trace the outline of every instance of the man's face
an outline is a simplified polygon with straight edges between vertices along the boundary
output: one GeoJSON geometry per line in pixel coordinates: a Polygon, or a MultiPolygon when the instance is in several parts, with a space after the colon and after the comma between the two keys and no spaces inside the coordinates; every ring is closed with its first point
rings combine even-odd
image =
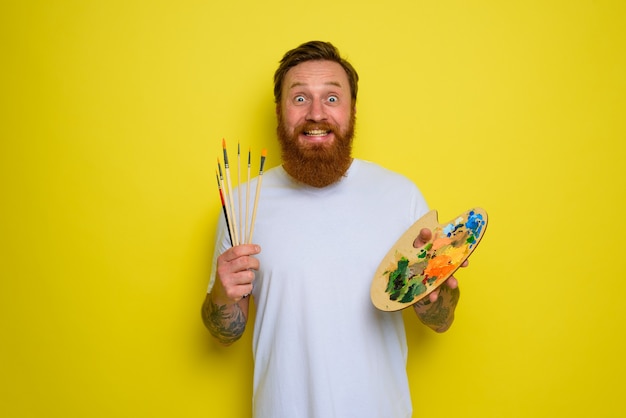
{"type": "Polygon", "coordinates": [[[286,74],[282,88],[282,100],[276,108],[279,122],[278,134],[282,149],[284,166],[287,172],[298,180],[316,187],[323,187],[339,180],[345,173],[351,162],[351,145],[354,132],[355,111],[351,98],[349,80],[344,70],[338,63],[330,61],[308,61],[291,68],[286,74]]]}

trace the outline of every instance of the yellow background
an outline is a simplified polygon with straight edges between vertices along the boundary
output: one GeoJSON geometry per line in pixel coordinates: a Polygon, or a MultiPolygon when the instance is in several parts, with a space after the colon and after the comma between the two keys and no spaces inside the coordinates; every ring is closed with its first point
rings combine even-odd
{"type": "Polygon", "coordinates": [[[416,417],[487,417],[624,416],[624,330],[626,174],[626,8],[623,0],[529,1],[322,1],[307,3],[280,0],[258,1],[12,1],[0,5],[2,56],[0,106],[0,325],[0,415],[8,417],[242,417],[250,415],[251,367],[250,329],[239,343],[227,349],[218,346],[204,329],[198,312],[206,289],[215,220],[220,211],[214,172],[222,138],[269,151],[268,166],[279,164],[271,83],[277,62],[286,50],[310,39],[331,40],[353,63],[361,75],[355,155],[403,172],[416,182],[444,222],[472,206],[483,206],[491,217],[486,236],[467,269],[458,274],[463,293],[455,326],[447,334],[435,335],[407,316],[410,349],[409,370],[416,417]]]}

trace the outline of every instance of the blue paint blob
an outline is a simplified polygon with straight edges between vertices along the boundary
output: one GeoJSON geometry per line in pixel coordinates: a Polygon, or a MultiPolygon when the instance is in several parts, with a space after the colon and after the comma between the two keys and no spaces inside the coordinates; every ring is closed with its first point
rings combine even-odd
{"type": "Polygon", "coordinates": [[[472,210],[469,214],[468,219],[466,223],[467,228],[470,229],[475,236],[479,236],[485,223],[482,214],[476,213],[472,210]]]}

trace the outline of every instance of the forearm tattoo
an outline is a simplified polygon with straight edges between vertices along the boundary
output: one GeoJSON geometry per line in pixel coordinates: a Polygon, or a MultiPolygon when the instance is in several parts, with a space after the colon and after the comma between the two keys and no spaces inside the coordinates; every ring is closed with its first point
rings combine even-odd
{"type": "Polygon", "coordinates": [[[207,297],[202,308],[202,316],[204,324],[213,336],[219,340],[222,344],[229,345],[239,339],[244,332],[247,320],[241,309],[237,304],[230,306],[216,304],[212,301],[211,297],[207,297]]]}
{"type": "Polygon", "coordinates": [[[446,286],[441,286],[438,299],[434,302],[430,302],[428,296],[422,300],[414,304],[414,308],[420,320],[426,325],[437,332],[444,332],[450,327],[454,319],[454,312],[459,299],[460,293],[459,288],[451,289],[446,286]]]}

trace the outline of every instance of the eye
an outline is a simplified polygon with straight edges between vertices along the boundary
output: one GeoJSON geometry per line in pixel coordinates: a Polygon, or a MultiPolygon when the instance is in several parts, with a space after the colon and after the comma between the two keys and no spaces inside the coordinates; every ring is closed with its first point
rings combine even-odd
{"type": "Polygon", "coordinates": [[[294,100],[296,103],[300,103],[305,102],[306,99],[305,98],[303,95],[299,95],[295,97],[294,100]]]}
{"type": "Polygon", "coordinates": [[[333,95],[328,97],[328,101],[332,103],[336,103],[338,101],[338,97],[333,95]]]}

